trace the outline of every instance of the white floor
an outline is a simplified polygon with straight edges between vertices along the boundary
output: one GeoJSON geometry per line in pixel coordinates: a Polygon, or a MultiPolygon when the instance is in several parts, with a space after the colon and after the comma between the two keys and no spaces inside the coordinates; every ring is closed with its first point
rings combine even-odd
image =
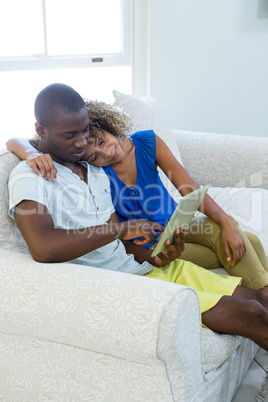
{"type": "Polygon", "coordinates": [[[263,382],[266,377],[268,373],[268,352],[264,351],[263,349],[259,349],[257,354],[241,384],[231,402],[254,402],[256,397],[260,390],[263,382]]]}

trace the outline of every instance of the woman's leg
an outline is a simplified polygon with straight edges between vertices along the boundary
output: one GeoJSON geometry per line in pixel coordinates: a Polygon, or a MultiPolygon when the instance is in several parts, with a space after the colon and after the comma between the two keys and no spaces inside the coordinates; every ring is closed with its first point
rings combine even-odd
{"type": "Polygon", "coordinates": [[[186,261],[191,262],[204,268],[209,269],[219,268],[222,267],[222,263],[219,260],[215,252],[210,248],[197,243],[187,243],[189,242],[185,243],[185,248],[179,258],[186,261]]]}
{"type": "Polygon", "coordinates": [[[268,271],[268,261],[266,258],[265,252],[262,244],[258,237],[253,233],[245,231],[242,232],[247,236],[247,237],[255,251],[255,252],[264,268],[268,271]]]}
{"type": "MultiPolygon", "coordinates": [[[[244,231],[245,236],[246,235],[254,249],[260,261],[264,268],[268,271],[268,262],[266,258],[265,252],[263,246],[258,237],[254,234],[253,233],[244,231]]],[[[259,290],[261,290],[267,293],[268,293],[268,285],[265,285],[264,287],[259,290]]]]}
{"type": "MultiPolygon", "coordinates": [[[[222,267],[223,265],[219,260],[215,251],[207,246],[201,244],[189,242],[189,235],[186,239],[185,248],[180,257],[180,259],[191,262],[195,264],[203,267],[207,269],[213,269],[222,267]]],[[[243,234],[247,237],[255,251],[263,267],[268,271],[268,262],[266,258],[265,252],[262,244],[257,236],[251,232],[243,231],[243,234]]],[[[199,234],[195,239],[191,236],[191,240],[199,241],[204,243],[204,239],[199,240],[199,234]]]]}
{"type": "MultiPolygon", "coordinates": [[[[188,233],[185,238],[185,243],[196,243],[212,250],[215,254],[222,265],[230,275],[243,277],[242,285],[249,288],[258,289],[268,288],[268,266],[265,254],[261,243],[257,236],[252,235],[248,238],[246,234],[240,230],[242,236],[246,245],[247,250],[242,260],[232,267],[230,262],[228,262],[223,249],[221,234],[221,227],[216,223],[207,217],[200,217],[193,220],[188,233]]],[[[200,258],[194,262],[201,266],[206,267],[205,261],[200,258]]],[[[183,253],[181,257],[183,259],[183,253]]]]}

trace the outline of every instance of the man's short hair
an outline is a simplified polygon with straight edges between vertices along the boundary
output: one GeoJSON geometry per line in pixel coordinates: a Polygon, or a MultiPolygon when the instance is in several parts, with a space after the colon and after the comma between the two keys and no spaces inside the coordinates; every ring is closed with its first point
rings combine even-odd
{"type": "Polygon", "coordinates": [[[37,95],[34,106],[34,112],[36,120],[45,127],[53,126],[56,122],[56,119],[59,112],[70,113],[79,111],[85,107],[85,102],[81,96],[74,89],[67,85],[59,83],[55,83],[46,87],[37,95]]]}

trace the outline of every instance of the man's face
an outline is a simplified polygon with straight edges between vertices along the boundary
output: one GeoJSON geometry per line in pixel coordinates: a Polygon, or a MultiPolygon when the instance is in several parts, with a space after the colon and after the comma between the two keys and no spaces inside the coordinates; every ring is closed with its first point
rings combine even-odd
{"type": "Polygon", "coordinates": [[[66,162],[74,163],[78,161],[83,157],[87,144],[87,140],[89,136],[89,120],[87,108],[86,107],[77,112],[67,113],[60,111],[58,114],[56,122],[52,127],[44,128],[41,136],[40,147],[40,151],[44,153],[49,153],[54,161],[63,164],[66,162]]]}

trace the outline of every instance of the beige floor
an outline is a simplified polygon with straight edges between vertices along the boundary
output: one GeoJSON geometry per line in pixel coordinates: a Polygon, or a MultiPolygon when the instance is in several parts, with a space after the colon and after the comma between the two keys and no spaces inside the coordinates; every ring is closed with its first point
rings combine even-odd
{"type": "Polygon", "coordinates": [[[263,349],[259,349],[259,350],[247,373],[239,387],[232,401],[233,402],[254,402],[257,395],[261,388],[261,386],[265,378],[268,373],[268,352],[264,351],[263,349]]]}

